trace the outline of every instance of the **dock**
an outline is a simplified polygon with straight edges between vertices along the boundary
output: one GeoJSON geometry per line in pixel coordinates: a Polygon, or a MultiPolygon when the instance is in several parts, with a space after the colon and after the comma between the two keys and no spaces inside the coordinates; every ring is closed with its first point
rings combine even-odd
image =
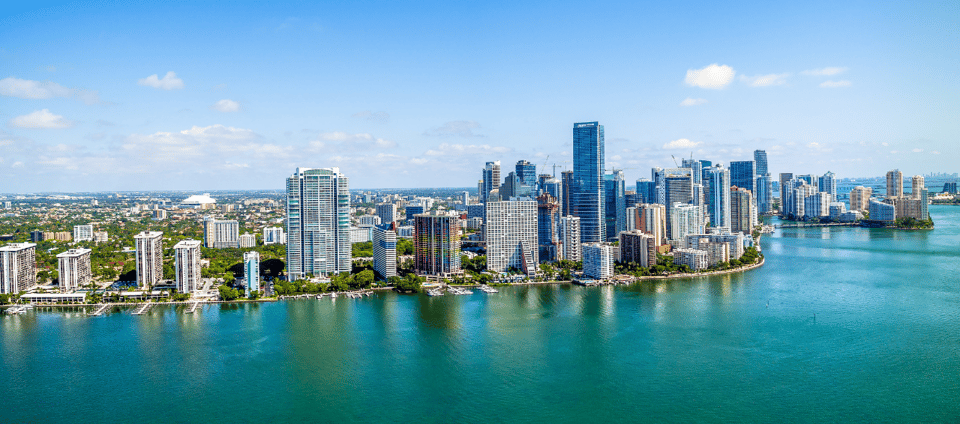
{"type": "Polygon", "coordinates": [[[106,304],[101,305],[93,312],[88,314],[88,315],[93,316],[99,316],[104,314],[108,309],[112,308],[113,304],[108,303],[106,304]]]}
{"type": "Polygon", "coordinates": [[[143,303],[142,305],[141,303],[133,313],[133,315],[141,315],[145,313],[153,304],[151,303],[143,303]]]}
{"type": "Polygon", "coordinates": [[[198,308],[201,302],[198,301],[191,304],[191,306],[184,312],[187,313],[194,313],[198,308]]]}

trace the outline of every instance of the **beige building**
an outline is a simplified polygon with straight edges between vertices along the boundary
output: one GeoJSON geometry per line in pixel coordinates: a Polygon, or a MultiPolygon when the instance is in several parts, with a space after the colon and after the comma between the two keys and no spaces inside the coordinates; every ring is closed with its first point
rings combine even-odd
{"type": "Polygon", "coordinates": [[[850,201],[849,209],[852,211],[869,211],[869,202],[873,192],[872,188],[869,188],[861,186],[857,186],[851,190],[849,197],[850,201]]]}
{"type": "Polygon", "coordinates": [[[182,293],[193,293],[201,287],[201,241],[189,239],[181,241],[174,246],[175,254],[175,278],[177,290],[182,293]]]}
{"type": "Polygon", "coordinates": [[[752,218],[754,215],[753,210],[754,206],[752,193],[747,188],[731,187],[731,232],[749,235],[752,231],[752,218]]]}
{"type": "Polygon", "coordinates": [[[136,272],[137,284],[141,287],[152,286],[161,281],[163,276],[163,259],[162,232],[145,232],[140,233],[135,236],[136,250],[135,254],[136,258],[136,272]]]}
{"type": "Polygon", "coordinates": [[[68,293],[85,286],[91,283],[92,279],[91,260],[91,250],[84,248],[79,248],[66,251],[57,255],[58,262],[59,284],[61,292],[68,293]]]}
{"type": "Polygon", "coordinates": [[[886,175],[886,198],[893,198],[903,196],[904,193],[903,188],[903,174],[898,170],[891,170],[886,175]]]}
{"type": "Polygon", "coordinates": [[[658,245],[657,241],[653,235],[644,233],[638,230],[621,232],[619,236],[620,242],[620,260],[623,262],[633,262],[648,268],[657,264],[657,253],[656,249],[658,245]]]}
{"type": "Polygon", "coordinates": [[[656,244],[661,245],[666,244],[667,237],[666,230],[666,209],[665,205],[659,204],[638,204],[635,209],[635,214],[632,216],[628,216],[628,220],[634,220],[634,229],[653,236],[656,244]]]}

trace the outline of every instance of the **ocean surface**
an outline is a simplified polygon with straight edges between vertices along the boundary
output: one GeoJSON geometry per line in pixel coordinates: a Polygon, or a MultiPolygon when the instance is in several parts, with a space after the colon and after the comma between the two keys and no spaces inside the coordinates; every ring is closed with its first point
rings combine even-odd
{"type": "Polygon", "coordinates": [[[362,299],[297,300],[274,303],[208,306],[194,314],[183,314],[183,307],[156,307],[143,316],[133,316],[131,308],[94,318],[79,313],[42,311],[0,318],[0,423],[440,422],[960,422],[960,207],[931,206],[935,231],[902,231],[840,227],[778,230],[761,241],[767,264],[753,271],[723,276],[638,283],[632,286],[589,288],[566,285],[508,287],[495,294],[433,297],[384,293],[362,299]]]}

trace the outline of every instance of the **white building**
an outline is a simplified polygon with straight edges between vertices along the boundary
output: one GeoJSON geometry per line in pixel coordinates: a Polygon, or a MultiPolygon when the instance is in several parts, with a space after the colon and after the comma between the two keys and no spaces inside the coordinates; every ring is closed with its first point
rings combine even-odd
{"type": "Polygon", "coordinates": [[[175,254],[175,278],[177,290],[181,293],[193,293],[201,287],[201,241],[189,239],[181,241],[174,246],[175,254]]]}
{"type": "Polygon", "coordinates": [[[512,268],[516,268],[529,275],[535,275],[539,263],[538,256],[538,239],[537,202],[526,198],[521,198],[525,200],[499,201],[486,203],[485,231],[487,254],[487,269],[494,272],[505,272],[512,268]]]}
{"type": "Polygon", "coordinates": [[[74,241],[78,242],[83,241],[92,241],[94,237],[94,231],[92,225],[75,225],[73,231],[73,235],[74,241]]]}
{"type": "Polygon", "coordinates": [[[372,240],[372,227],[350,227],[349,230],[350,243],[358,243],[367,242],[372,240]]]}
{"type": "Polygon", "coordinates": [[[351,244],[349,227],[350,197],[348,179],[338,168],[299,168],[286,182],[287,195],[286,206],[287,262],[288,278],[293,280],[311,275],[322,276],[351,271],[351,244]]]}
{"type": "Polygon", "coordinates": [[[403,238],[413,238],[415,231],[414,226],[409,225],[407,226],[401,226],[397,228],[397,233],[398,237],[403,238]]]}
{"type": "Polygon", "coordinates": [[[141,287],[152,286],[161,281],[163,277],[163,259],[162,232],[145,232],[140,233],[135,236],[136,252],[136,272],[137,284],[141,287]]]}
{"type": "Polygon", "coordinates": [[[670,240],[682,240],[687,234],[699,234],[705,232],[705,222],[703,208],[700,206],[675,203],[671,209],[670,214],[670,240]]]}
{"type": "Polygon", "coordinates": [[[61,292],[67,293],[90,284],[92,276],[91,263],[91,249],[81,248],[67,250],[57,255],[58,265],[59,284],[61,292]]]}
{"type": "Polygon", "coordinates": [[[396,251],[397,237],[395,232],[390,229],[379,227],[373,228],[373,267],[380,278],[386,279],[397,275],[396,268],[397,264],[396,251]]]}
{"type": "Polygon", "coordinates": [[[286,241],[284,232],[282,228],[278,227],[268,227],[263,229],[263,237],[264,245],[279,244],[285,244],[286,241]]]}
{"type": "Polygon", "coordinates": [[[216,200],[210,197],[209,193],[205,193],[201,195],[194,195],[190,196],[181,202],[180,207],[183,208],[208,209],[215,207],[216,200]]]}
{"type": "Polygon", "coordinates": [[[96,243],[104,243],[108,241],[108,233],[105,231],[99,231],[93,233],[93,241],[96,243]]]}
{"type": "Polygon", "coordinates": [[[367,215],[359,217],[358,221],[360,227],[367,227],[376,226],[381,224],[381,218],[376,215],[367,215]]]}
{"type": "Polygon", "coordinates": [[[378,204],[376,207],[376,212],[380,219],[380,224],[389,224],[393,222],[397,221],[397,208],[395,204],[391,203],[387,203],[383,204],[378,204]]]}
{"type": "Polygon", "coordinates": [[[605,279],[614,276],[614,253],[612,245],[601,243],[589,243],[583,245],[583,272],[585,276],[596,279],[605,279]]]}
{"type": "Polygon", "coordinates": [[[728,252],[729,259],[739,259],[745,251],[745,247],[748,237],[741,233],[732,233],[727,231],[723,231],[719,233],[714,232],[703,234],[692,234],[687,236],[684,242],[684,248],[702,250],[699,243],[704,240],[710,243],[725,243],[729,245],[728,252]]]}
{"type": "Polygon", "coordinates": [[[562,259],[576,262],[582,260],[582,249],[580,231],[580,218],[573,216],[568,216],[560,218],[559,238],[560,236],[562,254],[560,259],[562,259]]]}
{"type": "Polygon", "coordinates": [[[896,212],[894,204],[885,203],[874,200],[870,200],[869,209],[869,219],[875,221],[882,221],[891,222],[896,220],[896,212]]]}
{"type": "Polygon", "coordinates": [[[240,248],[239,237],[239,223],[235,220],[218,220],[207,217],[204,221],[204,243],[207,248],[240,248]]]}
{"type": "Polygon", "coordinates": [[[244,263],[244,284],[246,297],[250,297],[251,293],[258,292],[260,289],[260,257],[258,252],[255,251],[245,252],[243,257],[244,263]]]}
{"type": "Polygon", "coordinates": [[[15,294],[23,291],[36,284],[36,272],[35,250],[36,244],[30,243],[12,243],[0,248],[0,294],[15,294]]]}
{"type": "Polygon", "coordinates": [[[681,249],[673,249],[674,260],[674,264],[679,265],[686,265],[693,271],[705,269],[708,267],[708,252],[703,250],[679,248],[681,249]]]}
{"type": "Polygon", "coordinates": [[[256,246],[256,238],[254,234],[246,233],[239,236],[239,248],[252,248],[256,246]]]}

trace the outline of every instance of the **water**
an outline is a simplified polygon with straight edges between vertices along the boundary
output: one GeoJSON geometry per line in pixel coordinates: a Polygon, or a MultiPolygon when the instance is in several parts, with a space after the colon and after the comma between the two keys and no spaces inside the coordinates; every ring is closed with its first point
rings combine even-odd
{"type": "Polygon", "coordinates": [[[584,288],[573,286],[510,287],[491,295],[427,297],[385,293],[366,299],[304,300],[266,304],[208,306],[195,315],[182,314],[181,308],[157,307],[141,317],[126,312],[91,318],[74,313],[38,312],[0,318],[0,422],[147,423],[186,422],[586,422],[609,421],[650,422],[886,422],[957,422],[960,411],[960,208],[930,207],[938,228],[932,232],[845,228],[785,229],[763,239],[767,265],[748,273],[709,278],[647,282],[629,287],[584,288]]]}

